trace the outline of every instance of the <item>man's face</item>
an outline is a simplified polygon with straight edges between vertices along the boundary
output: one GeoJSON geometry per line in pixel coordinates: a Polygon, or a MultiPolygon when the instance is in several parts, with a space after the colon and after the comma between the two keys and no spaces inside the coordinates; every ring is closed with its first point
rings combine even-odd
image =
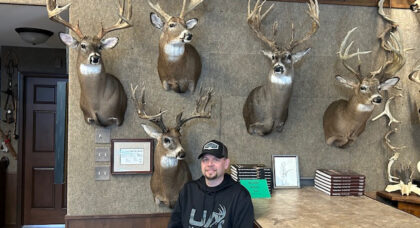
{"type": "Polygon", "coordinates": [[[224,172],[229,166],[229,159],[225,158],[218,158],[212,155],[208,154],[205,154],[201,160],[201,169],[202,173],[208,181],[209,180],[215,180],[221,178],[223,178],[224,172]]]}

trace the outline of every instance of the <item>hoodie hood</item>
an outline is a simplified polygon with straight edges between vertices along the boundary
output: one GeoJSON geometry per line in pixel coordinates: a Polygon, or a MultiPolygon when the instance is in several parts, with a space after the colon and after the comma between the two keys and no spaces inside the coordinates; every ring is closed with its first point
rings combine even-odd
{"type": "Polygon", "coordinates": [[[207,186],[205,181],[205,177],[203,176],[197,181],[195,182],[198,186],[200,190],[201,190],[207,194],[213,194],[223,190],[227,188],[236,183],[231,177],[229,174],[224,174],[224,178],[222,182],[222,183],[215,187],[209,187],[207,186]]]}

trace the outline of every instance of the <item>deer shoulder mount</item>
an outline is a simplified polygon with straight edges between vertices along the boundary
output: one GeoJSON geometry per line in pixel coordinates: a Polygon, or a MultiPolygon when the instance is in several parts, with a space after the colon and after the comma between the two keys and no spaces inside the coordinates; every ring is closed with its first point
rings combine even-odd
{"type": "Polygon", "coordinates": [[[258,0],[251,12],[250,7],[250,0],[249,0],[248,5],[247,22],[252,31],[254,31],[257,37],[271,48],[271,51],[263,51],[261,52],[271,60],[271,67],[266,84],[253,89],[248,96],[243,107],[243,116],[248,133],[252,135],[255,134],[262,136],[271,133],[273,129],[280,132],[283,128],[288,116],[288,109],[291,96],[294,78],[294,64],[299,61],[309,52],[310,48],[302,51],[293,53],[294,48],[306,41],[319,29],[319,11],[317,1],[310,0],[308,6],[308,14],[312,20],[312,28],[302,40],[294,40],[294,29],[292,23],[292,38],[288,46],[283,48],[277,45],[274,39],[277,32],[277,21],[273,26],[273,37],[271,40],[263,34],[260,28],[261,22],[268,13],[272,9],[273,5],[264,13],[261,15],[262,8],[265,1],[258,0]]]}
{"type": "Polygon", "coordinates": [[[108,28],[102,28],[96,36],[92,37],[83,35],[78,24],[74,25],[64,20],[59,14],[63,11],[69,8],[71,3],[61,8],[56,6],[56,0],[47,0],[47,5],[48,17],[52,20],[65,26],[72,30],[78,37],[74,37],[69,34],[63,33],[59,34],[61,41],[66,45],[77,50],[78,54],[76,63],[79,82],[81,90],[80,99],[80,107],[83,113],[85,121],[89,124],[93,123],[100,126],[107,126],[115,124],[122,125],[127,105],[127,97],[123,87],[119,80],[113,75],[106,73],[104,64],[101,57],[101,50],[110,49],[116,46],[118,42],[118,38],[114,37],[106,38],[103,37],[109,32],[130,27],[129,21],[131,18],[131,0],[128,1],[128,7],[125,7],[125,0],[119,6],[119,20],[112,26],[108,28]]]}
{"type": "Polygon", "coordinates": [[[171,16],[161,9],[159,3],[154,4],[149,0],[148,1],[150,7],[157,12],[155,13],[150,13],[150,20],[152,25],[162,31],[159,41],[158,74],[163,87],[166,90],[172,90],[178,93],[183,93],[187,91],[193,92],[200,76],[202,67],[200,57],[196,49],[190,44],[193,36],[191,32],[198,22],[196,18],[185,20],[184,17],[196,7],[205,0],[191,0],[186,7],[186,0],[183,0],[183,5],[179,17],[171,16]]]}
{"type": "Polygon", "coordinates": [[[185,160],[186,154],[181,143],[181,127],[188,121],[197,118],[211,118],[211,109],[206,111],[209,102],[213,94],[211,89],[202,94],[196,103],[196,110],[189,118],[182,118],[182,112],[177,115],[176,120],[177,125],[173,128],[167,128],[164,123],[162,116],[165,111],[160,112],[155,115],[148,115],[145,110],[145,88],[142,87],[140,99],[136,98],[137,85],[134,89],[131,85],[132,98],[137,107],[137,113],[139,118],[147,120],[160,128],[160,131],[150,125],[142,124],[142,127],[149,136],[157,140],[157,144],[154,153],[154,171],[150,183],[153,196],[156,204],[162,203],[170,208],[173,208],[178,198],[179,192],[185,183],[191,180],[191,173],[185,160]]]}

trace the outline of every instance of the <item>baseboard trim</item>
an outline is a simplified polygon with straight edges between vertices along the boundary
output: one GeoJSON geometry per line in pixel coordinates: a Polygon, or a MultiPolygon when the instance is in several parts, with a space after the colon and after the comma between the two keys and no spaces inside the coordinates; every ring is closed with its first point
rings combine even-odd
{"type": "Polygon", "coordinates": [[[108,227],[129,228],[133,227],[152,228],[166,228],[168,224],[171,214],[169,213],[156,213],[152,214],[140,214],[118,215],[103,215],[81,216],[65,216],[66,228],[97,228],[108,227]]]}

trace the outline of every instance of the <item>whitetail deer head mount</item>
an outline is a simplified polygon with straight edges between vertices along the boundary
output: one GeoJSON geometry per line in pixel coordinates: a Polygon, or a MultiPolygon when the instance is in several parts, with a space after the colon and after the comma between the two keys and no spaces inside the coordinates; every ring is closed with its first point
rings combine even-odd
{"type": "Polygon", "coordinates": [[[160,16],[154,13],[149,14],[152,25],[162,31],[159,42],[158,72],[162,85],[165,90],[172,90],[178,93],[183,93],[188,90],[193,92],[201,73],[201,60],[199,55],[195,48],[190,43],[193,36],[191,31],[199,21],[195,18],[187,20],[183,18],[196,7],[205,0],[191,0],[187,6],[186,4],[187,0],[183,0],[183,5],[179,17],[174,17],[169,15],[161,9],[159,3],[154,4],[149,0],[148,0],[149,6],[157,12],[160,16]]]}
{"type": "Polygon", "coordinates": [[[182,118],[182,112],[177,115],[176,119],[177,127],[167,128],[164,123],[162,116],[165,112],[165,110],[154,115],[148,115],[145,110],[145,86],[141,87],[140,100],[136,98],[137,85],[134,89],[131,85],[132,98],[137,107],[137,113],[139,118],[147,120],[160,128],[160,131],[146,124],[141,124],[145,131],[149,136],[157,140],[157,144],[154,154],[154,171],[151,180],[151,188],[156,204],[163,203],[171,208],[175,205],[179,192],[185,183],[191,180],[191,173],[185,160],[186,154],[181,143],[181,129],[184,124],[190,120],[198,118],[211,118],[211,112],[212,106],[207,110],[208,105],[213,95],[212,89],[205,91],[200,91],[201,97],[197,100],[195,112],[189,118],[182,118]]]}
{"type": "Polygon", "coordinates": [[[282,130],[288,115],[288,108],[293,86],[294,74],[294,64],[300,60],[309,52],[309,48],[303,51],[293,53],[294,48],[308,40],[319,29],[319,11],[317,1],[310,0],[308,6],[308,14],[312,20],[312,26],[310,31],[300,40],[294,40],[294,29],[292,23],[292,37],[290,43],[281,48],[274,39],[277,32],[277,21],[273,26],[273,36],[271,39],[262,33],[261,28],[261,23],[265,16],[270,12],[274,5],[271,6],[265,13],[261,14],[262,8],[265,1],[258,0],[251,11],[250,0],[248,0],[248,6],[247,21],[249,26],[255,33],[258,38],[270,47],[271,51],[262,51],[264,55],[268,57],[271,61],[271,68],[268,77],[268,82],[264,85],[254,88],[248,96],[243,107],[243,117],[249,134],[256,134],[262,136],[271,133],[273,129],[280,132],[282,130]]]}
{"type": "Polygon", "coordinates": [[[119,1],[119,20],[112,26],[108,28],[102,28],[97,35],[92,37],[83,35],[78,24],[74,25],[64,20],[59,14],[63,11],[68,9],[71,4],[68,4],[62,8],[58,7],[55,0],[46,0],[48,15],[50,19],[67,27],[73,31],[77,36],[77,38],[65,33],[59,33],[61,41],[68,46],[77,50],[78,54],[76,63],[77,67],[78,77],[81,89],[80,100],[80,106],[84,116],[85,121],[90,124],[93,123],[102,126],[107,126],[115,124],[120,125],[123,123],[127,104],[127,97],[123,87],[119,80],[113,75],[106,73],[104,64],[101,57],[101,50],[110,49],[116,46],[118,42],[118,38],[114,37],[106,38],[103,37],[109,32],[130,27],[131,12],[132,8],[129,0],[126,8],[124,0],[122,4],[119,1]]]}
{"type": "Polygon", "coordinates": [[[378,37],[381,41],[381,47],[387,52],[387,61],[376,71],[370,72],[369,76],[363,76],[361,70],[361,63],[360,56],[370,53],[372,51],[359,51],[349,54],[353,41],[346,47],[350,34],[358,28],[356,27],[349,31],[342,42],[338,53],[344,67],[352,73],[356,80],[349,80],[337,75],[336,78],[342,85],[353,90],[353,96],[348,100],[337,100],[330,104],[324,113],[323,120],[323,124],[325,139],[327,144],[343,148],[347,146],[352,142],[364,131],[367,121],[370,117],[373,111],[375,106],[381,103],[383,98],[380,92],[384,90],[388,90],[398,83],[399,78],[394,76],[402,67],[405,63],[404,50],[398,37],[392,32],[397,29],[398,25],[383,12],[383,0],[380,0],[378,4],[378,12],[387,23],[387,29],[378,37]],[[358,62],[357,70],[353,69],[346,61],[357,56],[358,62]],[[388,59],[389,55],[392,58],[388,59]]]}

